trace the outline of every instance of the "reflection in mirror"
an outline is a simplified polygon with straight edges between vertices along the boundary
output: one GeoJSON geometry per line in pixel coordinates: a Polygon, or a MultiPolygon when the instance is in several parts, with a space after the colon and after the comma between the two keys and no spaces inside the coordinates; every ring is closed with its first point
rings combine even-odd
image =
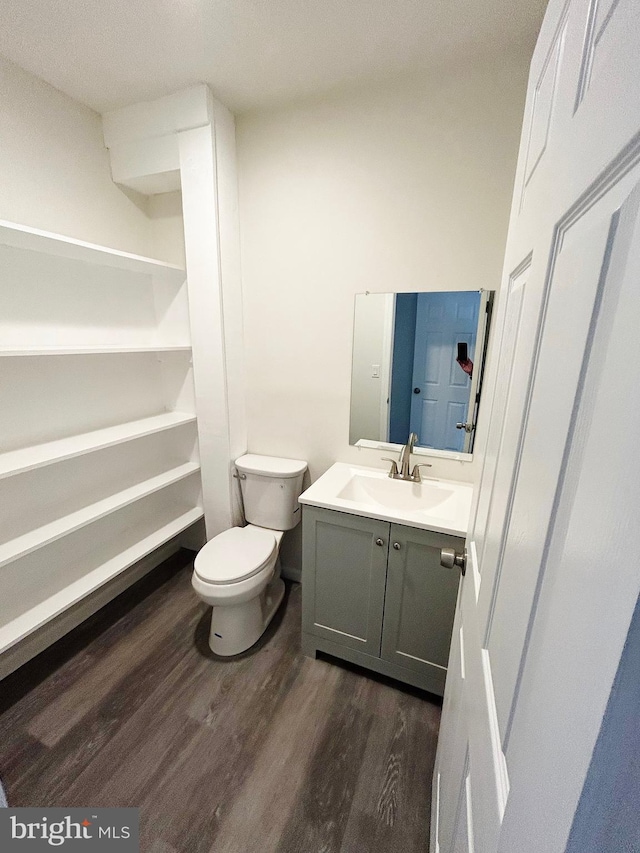
{"type": "Polygon", "coordinates": [[[418,447],[471,454],[479,405],[493,295],[487,291],[445,292],[356,295],[351,394],[350,443],[360,445],[374,442],[404,445],[410,432],[418,433],[418,447]]]}

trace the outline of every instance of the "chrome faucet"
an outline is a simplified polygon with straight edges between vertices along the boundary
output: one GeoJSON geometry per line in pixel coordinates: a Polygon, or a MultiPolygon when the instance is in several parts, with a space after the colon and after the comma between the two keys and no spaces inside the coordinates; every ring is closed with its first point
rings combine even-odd
{"type": "Polygon", "coordinates": [[[410,467],[411,457],[415,443],[419,440],[416,433],[411,432],[409,436],[406,444],[402,449],[398,462],[390,458],[383,458],[383,461],[389,461],[392,463],[391,468],[388,474],[389,478],[403,480],[417,483],[421,482],[420,467],[433,467],[428,463],[422,463],[414,465],[413,470],[410,471],[410,467]],[[399,464],[400,470],[397,469],[399,464]]]}
{"type": "Polygon", "coordinates": [[[411,457],[415,443],[418,441],[417,433],[411,432],[406,443],[401,452],[399,460],[399,473],[401,479],[410,479],[410,463],[411,457]]]}

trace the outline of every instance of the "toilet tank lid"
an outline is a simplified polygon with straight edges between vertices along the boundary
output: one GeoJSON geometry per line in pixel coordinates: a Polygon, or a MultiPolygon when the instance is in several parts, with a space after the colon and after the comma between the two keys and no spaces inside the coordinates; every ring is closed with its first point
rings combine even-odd
{"type": "Polygon", "coordinates": [[[235,464],[238,470],[244,473],[250,473],[274,477],[291,478],[303,473],[307,468],[307,462],[300,460],[251,454],[246,454],[236,460],[235,464]]]}

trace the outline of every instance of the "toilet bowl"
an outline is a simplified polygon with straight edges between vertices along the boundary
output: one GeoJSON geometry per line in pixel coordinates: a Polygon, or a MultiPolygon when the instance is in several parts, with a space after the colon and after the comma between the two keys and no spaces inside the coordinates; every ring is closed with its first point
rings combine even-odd
{"type": "Polygon", "coordinates": [[[195,558],[192,586],[201,599],[212,608],[209,644],[213,652],[222,656],[236,655],[251,647],[262,635],[281,603],[285,589],[280,574],[279,550],[284,531],[295,527],[299,522],[301,513],[297,500],[302,490],[302,479],[307,466],[305,462],[248,454],[235,461],[242,490],[247,526],[230,528],[208,541],[195,558]]]}
{"type": "Polygon", "coordinates": [[[237,654],[253,645],[263,633],[281,602],[284,594],[284,584],[280,577],[278,553],[283,532],[264,529],[251,525],[229,529],[210,540],[201,550],[195,558],[192,586],[202,600],[213,608],[212,612],[209,644],[214,653],[225,656],[237,654]]]}

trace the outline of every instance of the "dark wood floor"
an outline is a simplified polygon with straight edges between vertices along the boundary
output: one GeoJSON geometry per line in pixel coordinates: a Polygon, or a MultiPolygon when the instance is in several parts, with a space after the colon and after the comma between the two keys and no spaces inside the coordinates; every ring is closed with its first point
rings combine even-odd
{"type": "Polygon", "coordinates": [[[301,587],[291,584],[285,604],[256,649],[233,660],[216,659],[207,647],[208,614],[191,589],[189,555],[184,551],[54,646],[0,684],[0,771],[11,806],[138,806],[141,810],[142,851],[149,853],[356,853],[409,853],[428,850],[430,790],[440,708],[423,695],[334,662],[304,658],[299,649],[301,587]]]}

